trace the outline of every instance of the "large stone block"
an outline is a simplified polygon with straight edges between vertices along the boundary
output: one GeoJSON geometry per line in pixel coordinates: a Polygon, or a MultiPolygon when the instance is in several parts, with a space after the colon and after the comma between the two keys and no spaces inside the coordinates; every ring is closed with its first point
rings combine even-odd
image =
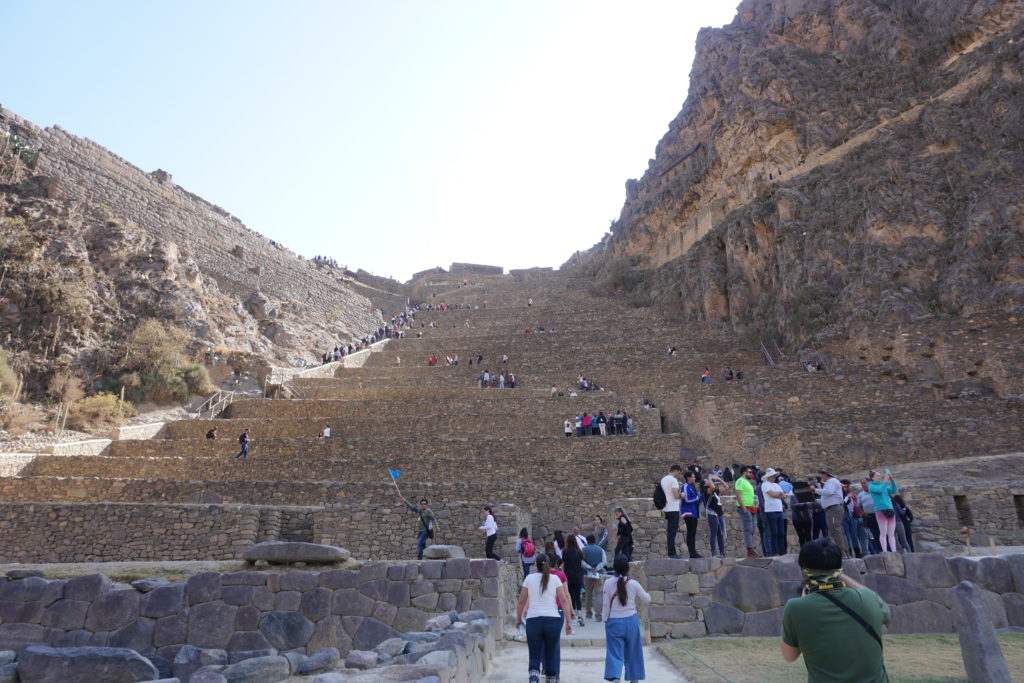
{"type": "Polygon", "coordinates": [[[108,640],[108,647],[127,648],[142,653],[155,652],[154,640],[155,620],[147,618],[138,618],[133,622],[111,633],[108,640]]]}
{"type": "Polygon", "coordinates": [[[367,565],[358,570],[356,578],[356,585],[360,585],[367,582],[387,578],[388,564],[381,562],[367,565]]]}
{"type": "Polygon", "coordinates": [[[347,588],[351,588],[355,586],[358,572],[354,570],[330,570],[332,571],[321,572],[318,577],[318,584],[323,587],[329,588],[333,590],[347,588]]]}
{"type": "Polygon", "coordinates": [[[470,578],[471,574],[471,561],[467,558],[454,558],[445,561],[444,577],[448,579],[463,579],[470,578]]]}
{"type": "Polygon", "coordinates": [[[332,613],[337,615],[350,616],[371,616],[375,605],[375,602],[355,589],[341,589],[333,592],[332,601],[332,613]]]}
{"type": "Polygon", "coordinates": [[[1010,563],[1003,557],[983,557],[978,562],[978,570],[976,576],[976,583],[983,589],[1000,594],[1014,592],[1014,580],[1010,563]]]}
{"type": "Polygon", "coordinates": [[[868,570],[872,573],[901,577],[905,576],[905,567],[902,554],[887,552],[864,556],[863,560],[868,570]]]}
{"type": "Polygon", "coordinates": [[[926,598],[925,590],[905,579],[883,574],[868,574],[862,577],[862,582],[881,596],[888,604],[897,605],[920,601],[926,598]]]}
{"type": "Polygon", "coordinates": [[[242,632],[236,632],[231,638],[226,649],[229,653],[244,652],[268,650],[272,647],[266,637],[261,633],[257,631],[244,631],[242,632]]]}
{"type": "Polygon", "coordinates": [[[388,603],[400,608],[410,606],[410,588],[409,584],[402,581],[393,581],[388,584],[386,599],[388,603]]]}
{"type": "Polygon", "coordinates": [[[305,617],[315,622],[327,616],[331,613],[331,604],[334,591],[326,588],[319,587],[303,594],[301,599],[299,611],[305,617]]]}
{"type": "Polygon", "coordinates": [[[397,613],[392,623],[393,628],[399,632],[414,631],[419,631],[424,629],[428,615],[423,611],[416,608],[408,607],[398,609],[397,613]]]}
{"type": "Polygon", "coordinates": [[[1013,578],[1014,586],[1014,592],[1024,595],[1024,554],[1014,554],[1005,558],[1010,568],[1011,574],[1013,578]]]}
{"type": "MultiPolygon", "coordinates": [[[[104,594],[114,589],[114,584],[107,576],[99,574],[74,577],[68,580],[65,586],[64,595],[66,599],[93,602],[104,594]]],[[[0,590],[0,600],[4,595],[0,590]]]]}
{"type": "Polygon", "coordinates": [[[220,572],[204,572],[190,577],[187,581],[186,593],[188,606],[195,605],[200,603],[211,602],[219,599],[222,587],[222,578],[220,572]]]}
{"type": "Polygon", "coordinates": [[[761,611],[781,606],[782,597],[777,582],[768,569],[737,565],[728,571],[713,589],[713,600],[736,607],[746,612],[761,611]]]}
{"type": "Polygon", "coordinates": [[[399,608],[385,602],[376,602],[371,616],[376,619],[386,624],[392,625],[398,613],[399,608]]]}
{"type": "Polygon", "coordinates": [[[919,633],[947,633],[952,632],[953,620],[951,610],[931,601],[923,600],[918,602],[895,606],[891,607],[892,619],[888,629],[889,633],[896,634],[919,633]]]}
{"type": "Polygon", "coordinates": [[[44,609],[41,601],[27,601],[29,602],[0,600],[0,619],[3,622],[14,622],[39,623],[43,617],[44,609]]]}
{"type": "Polygon", "coordinates": [[[352,647],[351,637],[345,627],[344,618],[339,616],[329,616],[317,622],[314,632],[307,645],[306,652],[312,654],[324,648],[335,648],[342,652],[348,652],[352,647]]]}
{"type": "Polygon", "coordinates": [[[89,647],[57,648],[36,644],[25,647],[20,653],[18,664],[18,676],[21,683],[51,683],[59,681],[63,683],[131,683],[156,679],[161,674],[152,663],[134,651],[122,648],[89,647]]]}
{"type": "Polygon", "coordinates": [[[158,648],[170,645],[182,645],[186,643],[187,639],[187,628],[185,623],[179,616],[174,615],[161,618],[156,621],[154,632],[154,646],[158,648]]]}
{"type": "Polygon", "coordinates": [[[15,650],[28,643],[44,642],[47,629],[38,624],[22,623],[8,623],[0,625],[0,649],[7,650],[15,650]]]}
{"type": "Polygon", "coordinates": [[[344,562],[350,558],[350,552],[346,549],[335,546],[289,541],[264,541],[248,548],[243,552],[243,559],[248,562],[266,561],[272,563],[292,563],[296,562],[315,563],[329,563],[344,562]]]}
{"type": "Polygon", "coordinates": [[[704,618],[708,633],[713,634],[734,634],[742,631],[745,620],[746,613],[731,606],[719,603],[713,603],[703,610],[704,618]]]}
{"type": "Polygon", "coordinates": [[[223,602],[230,605],[241,606],[251,604],[254,593],[254,587],[249,585],[230,585],[228,586],[223,586],[221,592],[221,598],[223,602]]]}
{"type": "Polygon", "coordinates": [[[1017,593],[1007,593],[1002,596],[1004,608],[1009,626],[1017,628],[1024,628],[1024,595],[1017,593]]]}
{"type": "Polygon", "coordinates": [[[45,626],[66,630],[73,630],[83,628],[90,603],[76,600],[60,600],[48,608],[42,618],[41,623],[45,626]]]}
{"type": "Polygon", "coordinates": [[[307,571],[293,570],[287,572],[280,577],[280,591],[296,591],[303,592],[310,591],[317,587],[319,578],[317,574],[307,571]]]}
{"type": "Polygon", "coordinates": [[[652,558],[645,562],[645,571],[648,577],[655,576],[674,576],[689,573],[689,559],[652,558]]]}
{"type": "Polygon", "coordinates": [[[760,637],[777,637],[781,634],[782,617],[784,608],[780,607],[778,608],[762,611],[747,613],[743,627],[739,634],[743,636],[760,637]]]}
{"type": "Polygon", "coordinates": [[[120,628],[132,622],[139,617],[140,595],[134,588],[125,590],[114,590],[101,595],[90,607],[87,613],[85,628],[92,631],[112,631],[120,628]]]}
{"type": "Polygon", "coordinates": [[[220,602],[205,602],[190,608],[188,616],[188,643],[199,648],[225,649],[233,633],[238,607],[224,604],[220,602]]]}
{"type": "Polygon", "coordinates": [[[371,650],[381,642],[389,638],[399,637],[401,633],[393,628],[373,618],[364,618],[352,637],[352,647],[359,650],[371,650]]]}
{"type": "Polygon", "coordinates": [[[696,619],[696,611],[692,606],[686,605],[651,605],[649,608],[649,617],[651,621],[666,622],[672,623],[677,622],[688,622],[696,619]]]}
{"type": "Polygon", "coordinates": [[[155,587],[143,596],[140,603],[140,616],[158,618],[179,613],[184,606],[185,588],[185,583],[176,583],[155,587]]]}
{"type": "Polygon", "coordinates": [[[262,616],[260,622],[260,630],[274,648],[281,650],[290,650],[300,648],[305,648],[316,626],[310,621],[300,614],[294,612],[272,611],[262,616]]]}
{"type": "Polygon", "coordinates": [[[220,666],[228,664],[228,653],[222,649],[206,649],[195,647],[191,645],[185,645],[178,650],[172,661],[172,672],[174,676],[184,681],[195,680],[190,678],[196,671],[206,666],[220,666]]]}
{"type": "Polygon", "coordinates": [[[986,590],[979,589],[981,596],[991,620],[994,628],[999,629],[1003,629],[1009,627],[1008,618],[1005,609],[1004,602],[1001,595],[986,590]]]}
{"type": "Polygon", "coordinates": [[[465,554],[464,550],[461,546],[449,545],[432,545],[424,549],[424,559],[433,560],[442,560],[452,558],[464,558],[465,554]]]}
{"type": "Polygon", "coordinates": [[[380,601],[387,601],[389,587],[392,583],[385,579],[376,579],[362,583],[357,586],[357,590],[364,595],[373,600],[380,601]]]}
{"type": "Polygon", "coordinates": [[[910,553],[904,556],[904,562],[906,573],[906,577],[910,582],[923,588],[933,588],[950,587],[954,585],[954,578],[946,558],[940,553],[910,553]]]}
{"type": "MultiPolygon", "coordinates": [[[[993,624],[995,618],[987,608],[985,603],[992,605],[991,601],[983,598],[981,589],[976,585],[968,581],[961,581],[951,590],[954,596],[952,613],[961,648],[964,666],[969,680],[990,683],[1011,683],[1011,678],[993,624]]],[[[998,606],[1002,610],[1001,599],[998,606]]],[[[996,594],[988,593],[997,598],[996,594]]]]}
{"type": "Polygon", "coordinates": [[[48,582],[44,579],[39,577],[32,576],[21,579],[8,581],[0,588],[0,600],[7,601],[41,601],[48,586],[48,582]]]}
{"type": "Polygon", "coordinates": [[[255,606],[247,605],[239,608],[236,614],[235,623],[235,631],[253,631],[257,630],[261,613],[255,606]]]}

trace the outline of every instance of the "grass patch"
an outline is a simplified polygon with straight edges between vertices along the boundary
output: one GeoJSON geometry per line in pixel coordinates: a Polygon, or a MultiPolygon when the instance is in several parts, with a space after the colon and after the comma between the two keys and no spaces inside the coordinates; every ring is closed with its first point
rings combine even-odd
{"type": "MultiPolygon", "coordinates": [[[[781,659],[778,638],[720,638],[661,642],[657,647],[691,683],[722,683],[727,680],[737,683],[787,683],[806,680],[806,670],[802,658],[788,664],[781,659]],[[721,674],[709,670],[708,665],[721,674]]],[[[886,667],[892,683],[949,683],[967,681],[957,636],[953,634],[884,635],[886,667]]],[[[1016,680],[1024,680],[1024,633],[999,634],[1000,643],[1012,677],[1016,680]]]]}

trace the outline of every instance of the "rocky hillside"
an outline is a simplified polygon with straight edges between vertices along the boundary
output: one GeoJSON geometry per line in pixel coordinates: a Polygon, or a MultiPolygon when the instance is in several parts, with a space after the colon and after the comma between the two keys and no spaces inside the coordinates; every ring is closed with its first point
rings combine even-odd
{"type": "Polygon", "coordinates": [[[983,313],[1007,317],[1024,303],[1024,146],[1024,3],[1020,0],[743,0],[731,25],[700,32],[688,98],[658,145],[644,177],[626,182],[627,198],[618,220],[599,245],[567,262],[565,268],[598,276],[605,287],[657,302],[692,319],[724,321],[752,341],[776,336],[793,346],[831,343],[834,349],[855,352],[850,341],[881,325],[890,329],[923,320],[966,318],[983,313]]]}

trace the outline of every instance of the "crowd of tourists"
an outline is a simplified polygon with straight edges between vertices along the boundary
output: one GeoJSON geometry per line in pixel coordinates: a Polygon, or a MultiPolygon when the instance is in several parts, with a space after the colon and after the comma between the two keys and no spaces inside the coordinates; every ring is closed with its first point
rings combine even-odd
{"type": "Polygon", "coordinates": [[[563,423],[565,437],[605,436],[618,435],[633,435],[634,425],[632,417],[618,408],[613,414],[610,410],[606,416],[605,411],[599,411],[596,415],[592,415],[588,412],[582,412],[566,418],[563,423]]]}

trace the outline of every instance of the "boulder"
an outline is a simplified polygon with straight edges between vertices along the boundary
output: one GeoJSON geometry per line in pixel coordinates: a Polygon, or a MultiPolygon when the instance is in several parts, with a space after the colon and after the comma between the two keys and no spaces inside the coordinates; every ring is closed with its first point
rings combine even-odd
{"type": "Polygon", "coordinates": [[[262,648],[264,649],[245,650],[229,652],[229,662],[233,664],[258,657],[263,657],[274,656],[278,654],[277,651],[271,648],[262,648]]]}
{"type": "Polygon", "coordinates": [[[156,667],[141,655],[129,649],[97,647],[55,648],[43,645],[34,644],[27,646],[21,651],[18,662],[18,676],[21,683],[50,683],[57,681],[64,683],[132,683],[157,679],[160,675],[156,667]]]}
{"type": "Polygon", "coordinates": [[[188,679],[188,683],[227,683],[227,679],[219,672],[210,670],[196,672],[192,677],[188,679]]]}
{"type": "Polygon", "coordinates": [[[143,578],[131,582],[131,586],[142,593],[147,593],[158,587],[169,585],[171,583],[169,580],[161,578],[143,578]]]}
{"type": "Polygon", "coordinates": [[[461,546],[451,545],[432,545],[424,549],[424,559],[433,560],[455,558],[462,558],[466,557],[464,550],[461,546]]]}
{"type": "Polygon", "coordinates": [[[221,673],[228,683],[275,683],[287,679],[290,675],[290,666],[288,661],[285,657],[276,655],[251,658],[232,664],[224,669],[221,673]]]}
{"type": "Polygon", "coordinates": [[[212,665],[225,665],[228,661],[227,652],[221,649],[204,649],[189,645],[185,645],[177,652],[172,663],[172,674],[183,680],[188,680],[193,673],[205,666],[212,665]]]}
{"type": "Polygon", "coordinates": [[[377,652],[360,650],[352,650],[347,655],[345,659],[345,667],[356,669],[369,669],[375,667],[378,661],[378,657],[377,652]]]}
{"type": "Polygon", "coordinates": [[[222,586],[222,575],[218,572],[205,572],[188,577],[186,591],[188,606],[219,600],[222,586]]]}
{"type": "Polygon", "coordinates": [[[207,602],[189,608],[188,625],[188,643],[195,646],[205,648],[225,649],[235,631],[234,626],[237,614],[238,607],[224,604],[220,602],[207,602]]]}
{"type": "Polygon", "coordinates": [[[394,657],[404,652],[407,641],[402,637],[390,638],[378,644],[374,649],[381,657],[387,658],[394,657]]]}
{"type": "Polygon", "coordinates": [[[987,608],[980,587],[968,581],[961,581],[953,590],[953,616],[962,652],[964,666],[970,681],[984,681],[988,683],[1011,683],[1011,677],[993,625],[993,618],[987,608]]]}
{"type": "Polygon", "coordinates": [[[1017,593],[1007,593],[1002,596],[1004,605],[1004,609],[1009,626],[1017,628],[1024,628],[1024,595],[1017,593]]]}
{"type": "Polygon", "coordinates": [[[341,657],[339,650],[333,647],[326,647],[318,650],[297,665],[295,669],[295,673],[300,674],[308,674],[328,669],[333,667],[340,661],[341,657]]]}
{"type": "Polygon", "coordinates": [[[1000,594],[1014,592],[1014,580],[1009,562],[1003,557],[984,557],[977,561],[978,567],[976,575],[976,582],[980,588],[1000,594]]]}
{"type": "Polygon", "coordinates": [[[329,563],[344,562],[350,558],[350,552],[346,549],[334,546],[302,542],[286,541],[265,541],[247,548],[243,553],[243,559],[251,564],[261,560],[271,563],[292,563],[296,562],[315,563],[329,563]]]}
{"type": "Polygon", "coordinates": [[[745,612],[761,611],[781,606],[782,598],[778,583],[770,571],[763,568],[738,565],[728,571],[715,587],[713,591],[713,599],[718,602],[733,606],[745,612]]]}
{"type": "Polygon", "coordinates": [[[1024,554],[1014,554],[1005,558],[1009,566],[1015,587],[1013,592],[1024,594],[1024,554]]]}
{"type": "Polygon", "coordinates": [[[41,570],[23,569],[17,569],[6,572],[6,577],[11,580],[15,580],[33,577],[43,577],[45,573],[41,570]]]}
{"type": "Polygon", "coordinates": [[[0,600],[7,601],[19,601],[24,602],[41,600],[48,586],[48,582],[44,579],[37,577],[28,577],[23,579],[8,581],[0,588],[0,600]]]}
{"type": "Polygon", "coordinates": [[[65,599],[86,601],[90,602],[94,601],[104,594],[114,589],[114,584],[107,576],[99,574],[74,577],[68,580],[65,586],[65,599]]]}

